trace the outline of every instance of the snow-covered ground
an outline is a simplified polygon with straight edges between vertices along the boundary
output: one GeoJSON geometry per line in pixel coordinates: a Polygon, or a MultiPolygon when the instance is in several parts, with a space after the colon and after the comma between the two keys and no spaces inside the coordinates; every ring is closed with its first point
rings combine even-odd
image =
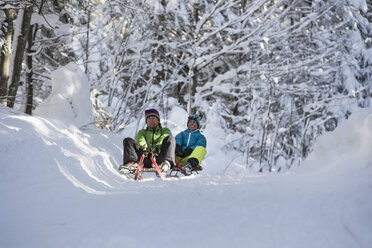
{"type": "MultiPolygon", "coordinates": [[[[90,248],[119,247],[243,247],[261,248],[336,247],[372,247],[372,108],[358,110],[346,121],[342,122],[334,132],[326,134],[319,138],[313,152],[304,164],[285,173],[255,174],[248,170],[243,170],[234,156],[223,152],[222,147],[226,138],[218,124],[218,115],[211,110],[204,132],[208,140],[208,155],[203,163],[205,170],[199,175],[172,180],[150,179],[137,182],[129,181],[116,171],[122,160],[122,140],[127,135],[133,135],[135,127],[129,127],[120,135],[97,129],[88,124],[92,119],[87,99],[88,89],[82,86],[87,83],[80,71],[72,65],[56,70],[52,75],[53,92],[50,98],[35,112],[38,116],[28,116],[0,105],[0,247],[33,247],[37,248],[64,247],[90,248]],[[66,78],[74,83],[67,89],[59,87],[66,78]],[[232,162],[231,166],[226,171],[226,164],[232,162]]],[[[185,128],[186,114],[184,110],[174,107],[169,116],[168,125],[174,134],[185,128]]]]}

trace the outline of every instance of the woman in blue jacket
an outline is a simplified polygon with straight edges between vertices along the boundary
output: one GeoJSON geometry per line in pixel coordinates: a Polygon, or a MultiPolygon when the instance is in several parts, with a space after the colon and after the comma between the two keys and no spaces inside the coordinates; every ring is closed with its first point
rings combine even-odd
{"type": "Polygon", "coordinates": [[[199,165],[202,161],[207,153],[206,148],[207,141],[204,135],[199,131],[200,125],[200,121],[198,115],[193,115],[188,117],[187,125],[188,129],[176,135],[175,140],[176,138],[176,153],[177,159],[181,159],[180,164],[186,175],[192,175],[192,169],[199,165]]]}

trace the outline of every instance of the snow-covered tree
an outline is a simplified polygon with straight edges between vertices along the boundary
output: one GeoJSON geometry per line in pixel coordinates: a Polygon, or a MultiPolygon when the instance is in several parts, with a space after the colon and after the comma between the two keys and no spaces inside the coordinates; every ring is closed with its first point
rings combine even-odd
{"type": "MultiPolygon", "coordinates": [[[[357,95],[349,91],[342,91],[350,82],[354,82],[354,92],[366,92],[367,88],[358,78],[361,68],[352,65],[358,59],[350,49],[351,35],[360,7],[345,1],[313,1],[309,2],[281,0],[271,1],[182,1],[157,1],[112,2],[109,8],[122,17],[116,23],[114,39],[110,40],[110,68],[96,92],[96,99],[103,101],[101,113],[108,113],[104,109],[105,104],[114,108],[113,115],[105,115],[113,130],[118,130],[134,119],[138,119],[146,106],[158,106],[166,114],[168,97],[173,96],[191,113],[197,113],[204,119],[211,106],[221,106],[219,112],[226,122],[227,133],[241,133],[239,139],[226,145],[227,149],[238,149],[247,156],[247,165],[261,171],[279,170],[301,162],[311,150],[314,140],[320,133],[334,129],[339,118],[343,118],[349,114],[357,95]]],[[[364,107],[368,103],[369,95],[364,93],[364,107]]],[[[366,63],[364,68],[368,71],[370,67],[366,63]]]]}
{"type": "MultiPolygon", "coordinates": [[[[316,137],[323,132],[334,130],[340,118],[348,117],[355,108],[369,106],[372,93],[371,84],[372,75],[371,62],[371,1],[321,0],[308,1],[294,0],[192,0],[150,0],[112,1],[95,0],[73,1],[39,1],[34,1],[34,13],[31,25],[33,37],[29,40],[27,70],[23,67],[21,77],[28,84],[17,93],[24,96],[26,91],[34,95],[34,100],[28,100],[27,107],[33,101],[37,104],[49,94],[48,73],[57,67],[74,60],[84,69],[89,79],[97,126],[118,132],[134,121],[138,121],[143,115],[143,110],[149,107],[158,107],[166,120],[170,97],[176,98],[179,105],[192,114],[200,114],[203,123],[208,122],[207,116],[211,108],[223,118],[224,131],[237,139],[228,139],[225,148],[239,151],[246,156],[247,166],[259,171],[275,171],[289,168],[300,163],[309,153],[316,137]],[[25,80],[28,74],[32,80],[25,80]]],[[[6,32],[11,26],[4,25],[11,20],[5,14],[0,17],[5,22],[1,27],[0,44],[5,56],[6,32]]],[[[14,1],[7,1],[12,8],[21,9],[29,5],[18,6],[14,1]]]]}
{"type": "Polygon", "coordinates": [[[59,66],[67,63],[74,58],[66,46],[69,40],[67,34],[70,36],[68,28],[63,22],[59,20],[59,13],[58,5],[61,1],[52,3],[44,0],[34,0],[30,1],[6,1],[0,5],[4,12],[15,11],[17,15],[17,19],[13,18],[2,23],[1,29],[4,30],[12,26],[14,30],[9,35],[10,39],[5,39],[2,48],[2,65],[6,65],[4,58],[9,56],[8,61],[9,66],[2,67],[2,75],[8,75],[1,78],[2,89],[6,88],[2,94],[2,101],[11,107],[17,104],[17,108],[26,108],[26,113],[31,113],[32,108],[39,102],[47,97],[50,91],[50,78],[49,73],[59,66]]]}

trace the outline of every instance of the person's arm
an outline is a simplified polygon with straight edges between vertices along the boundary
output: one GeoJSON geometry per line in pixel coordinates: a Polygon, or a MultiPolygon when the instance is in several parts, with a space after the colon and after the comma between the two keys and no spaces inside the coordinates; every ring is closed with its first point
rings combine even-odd
{"type": "Polygon", "coordinates": [[[181,132],[177,134],[175,138],[176,144],[177,145],[181,146],[182,148],[183,138],[183,134],[182,136],[183,132],[181,132]]]}
{"type": "Polygon", "coordinates": [[[198,139],[196,147],[197,146],[203,146],[205,149],[207,145],[207,143],[206,139],[204,135],[200,133],[200,135],[198,139]]]}
{"type": "Polygon", "coordinates": [[[146,150],[147,148],[147,143],[145,137],[145,130],[141,129],[143,130],[140,130],[137,134],[135,138],[136,143],[138,144],[141,149],[146,150]]]}
{"type": "Polygon", "coordinates": [[[167,128],[162,128],[157,130],[155,135],[154,146],[158,149],[160,150],[162,143],[165,137],[170,136],[172,135],[171,131],[167,128]]]}
{"type": "Polygon", "coordinates": [[[172,134],[170,130],[171,129],[165,128],[163,128],[162,133],[162,141],[165,137],[169,136],[173,135],[172,134]]]}
{"type": "Polygon", "coordinates": [[[182,147],[183,139],[183,132],[181,132],[177,134],[175,138],[176,142],[176,147],[175,152],[176,156],[183,158],[185,157],[182,147]]]}

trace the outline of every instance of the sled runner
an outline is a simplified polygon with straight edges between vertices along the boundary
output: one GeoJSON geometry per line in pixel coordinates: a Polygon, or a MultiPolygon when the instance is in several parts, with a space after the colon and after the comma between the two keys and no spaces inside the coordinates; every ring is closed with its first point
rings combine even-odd
{"type": "Polygon", "coordinates": [[[163,179],[165,179],[168,177],[166,172],[161,171],[156,161],[155,154],[153,153],[152,152],[150,157],[152,164],[152,168],[148,168],[144,167],[144,163],[143,162],[145,157],[149,156],[148,155],[147,153],[143,153],[138,164],[139,165],[135,164],[129,166],[125,166],[123,165],[119,166],[119,172],[124,175],[128,178],[132,180],[139,180],[142,178],[142,174],[145,172],[150,172],[157,173],[155,174],[163,179]]]}
{"type": "MultiPolygon", "coordinates": [[[[182,168],[181,163],[180,165],[181,160],[176,160],[176,166],[170,170],[169,175],[170,176],[174,177],[178,177],[179,172],[180,173],[186,176],[186,174],[182,168]]],[[[195,166],[197,167],[192,168],[192,173],[195,174],[199,174],[198,172],[203,170],[202,166],[201,165],[195,166]]]]}

